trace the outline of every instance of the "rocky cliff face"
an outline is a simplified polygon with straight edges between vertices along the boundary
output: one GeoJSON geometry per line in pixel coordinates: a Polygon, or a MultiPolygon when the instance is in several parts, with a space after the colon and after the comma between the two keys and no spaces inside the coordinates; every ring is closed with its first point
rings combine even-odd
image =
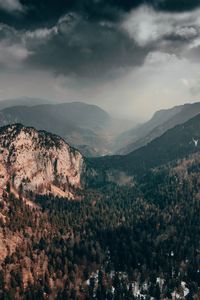
{"type": "Polygon", "coordinates": [[[18,124],[17,124],[4,127],[0,129],[0,189],[1,193],[5,190],[8,185],[16,192],[24,192],[31,191],[37,194],[46,194],[51,193],[60,196],[73,198],[73,190],[82,187],[81,176],[84,169],[84,158],[78,151],[70,147],[64,140],[57,136],[43,131],[38,131],[33,128],[28,128],[18,124]]]}

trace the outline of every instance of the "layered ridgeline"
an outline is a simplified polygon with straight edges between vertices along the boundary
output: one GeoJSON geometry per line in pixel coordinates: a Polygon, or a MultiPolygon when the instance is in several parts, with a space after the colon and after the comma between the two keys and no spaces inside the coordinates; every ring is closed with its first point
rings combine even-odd
{"type": "Polygon", "coordinates": [[[6,108],[14,107],[19,106],[25,106],[32,107],[37,105],[50,104],[54,104],[58,102],[54,100],[53,100],[37,98],[29,97],[21,97],[19,98],[15,98],[3,100],[0,101],[0,110],[2,110],[6,108]]]}
{"type": "Polygon", "coordinates": [[[185,157],[191,154],[199,151],[200,143],[200,114],[185,123],[177,126],[169,130],[160,137],[155,139],[146,146],[136,150],[127,155],[107,156],[99,158],[85,159],[80,152],[69,146],[62,138],[44,131],[38,131],[33,128],[27,128],[21,125],[9,125],[0,129],[0,149],[1,153],[0,160],[0,187],[2,192],[8,185],[18,192],[22,190],[26,192],[31,191],[37,194],[47,194],[51,193],[63,197],[73,197],[73,189],[81,188],[83,183],[90,184],[100,185],[104,182],[111,181],[121,185],[133,183],[132,177],[142,176],[151,169],[185,157]]]}
{"type": "Polygon", "coordinates": [[[182,124],[186,122],[200,113],[200,103],[196,102],[198,103],[188,104],[178,106],[168,109],[157,111],[149,121],[143,124],[121,134],[120,134],[116,140],[116,146],[119,150],[116,151],[117,154],[127,154],[137,149],[146,145],[152,141],[156,138],[160,136],[168,130],[176,126],[177,125],[182,124]]]}
{"type": "MultiPolygon", "coordinates": [[[[80,150],[85,155],[92,156],[96,156],[108,153],[109,151],[108,145],[107,130],[110,126],[112,120],[108,113],[97,106],[78,102],[71,102],[73,103],[49,104],[34,105],[32,106],[28,105],[24,106],[19,105],[5,108],[0,111],[0,126],[16,123],[20,123],[26,126],[32,126],[39,130],[45,130],[59,135],[72,145],[80,150]]],[[[14,101],[10,103],[15,103],[14,101]]]]}
{"type": "Polygon", "coordinates": [[[147,145],[136,150],[126,155],[108,156],[94,159],[90,159],[90,164],[97,170],[101,170],[101,174],[110,174],[112,169],[113,174],[120,171],[132,176],[143,175],[152,168],[154,168],[185,157],[200,150],[200,114],[183,124],[175,126],[174,128],[170,129],[160,137],[155,139],[147,145]]]}
{"type": "Polygon", "coordinates": [[[16,124],[0,128],[0,190],[2,195],[4,191],[12,189],[13,192],[19,194],[19,193],[50,194],[56,195],[63,197],[74,198],[74,190],[82,188],[81,176],[84,169],[84,159],[80,152],[69,146],[64,140],[57,136],[43,131],[38,131],[33,128],[27,128],[20,124],[16,124]]]}
{"type": "Polygon", "coordinates": [[[150,121],[143,124],[139,125],[128,131],[127,128],[131,128],[134,122],[119,120],[112,117],[104,110],[97,106],[79,102],[52,104],[53,102],[41,99],[21,98],[19,99],[13,99],[0,102],[0,126],[4,126],[10,124],[20,123],[25,125],[34,127],[39,130],[45,130],[59,135],[67,141],[71,145],[78,149],[86,156],[101,156],[115,153],[118,154],[127,154],[146,145],[156,138],[160,136],[168,130],[179,124],[182,124],[196,115],[200,112],[200,103],[187,104],[169,109],[156,112],[150,121]]]}

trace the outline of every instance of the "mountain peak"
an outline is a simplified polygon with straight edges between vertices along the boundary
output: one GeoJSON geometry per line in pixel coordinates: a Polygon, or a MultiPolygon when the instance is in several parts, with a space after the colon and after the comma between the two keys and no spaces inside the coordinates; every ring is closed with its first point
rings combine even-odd
{"type": "Polygon", "coordinates": [[[26,193],[31,192],[38,194],[52,194],[60,196],[73,198],[73,191],[78,188],[81,188],[81,176],[84,164],[84,158],[78,151],[71,147],[62,139],[58,136],[44,131],[38,131],[31,127],[26,127],[21,124],[15,124],[6,126],[0,129],[0,150],[1,154],[0,161],[0,187],[1,193],[5,190],[8,183],[17,193],[21,188],[26,193]]]}

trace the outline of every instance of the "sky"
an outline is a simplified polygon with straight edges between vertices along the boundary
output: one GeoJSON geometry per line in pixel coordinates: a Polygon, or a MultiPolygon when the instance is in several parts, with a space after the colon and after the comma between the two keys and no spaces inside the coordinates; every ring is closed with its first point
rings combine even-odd
{"type": "Polygon", "coordinates": [[[142,121],[148,119],[157,110],[171,107],[185,103],[199,101],[200,93],[200,0],[56,0],[0,0],[0,100],[25,96],[42,98],[68,102],[81,101],[99,105],[114,115],[136,121],[142,121]]]}

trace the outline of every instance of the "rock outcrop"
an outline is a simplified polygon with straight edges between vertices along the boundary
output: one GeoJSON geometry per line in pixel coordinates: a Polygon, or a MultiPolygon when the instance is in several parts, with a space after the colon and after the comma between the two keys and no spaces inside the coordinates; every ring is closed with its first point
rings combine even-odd
{"type": "Polygon", "coordinates": [[[20,124],[15,124],[0,128],[0,189],[2,193],[8,186],[18,193],[31,191],[36,194],[49,194],[49,193],[60,196],[73,198],[74,196],[73,191],[79,188],[82,188],[81,176],[84,169],[84,159],[81,153],[68,145],[62,138],[44,131],[38,131],[34,128],[26,127],[20,124]]]}

